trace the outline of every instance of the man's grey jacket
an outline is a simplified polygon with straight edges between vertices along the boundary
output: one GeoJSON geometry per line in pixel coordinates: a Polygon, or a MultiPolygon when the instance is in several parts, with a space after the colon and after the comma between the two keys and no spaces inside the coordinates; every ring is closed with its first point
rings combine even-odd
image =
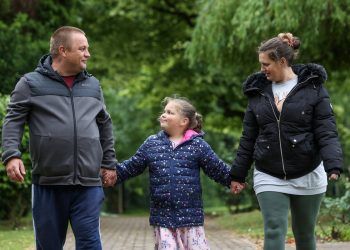
{"type": "Polygon", "coordinates": [[[19,81],[11,95],[11,98],[3,125],[2,136],[2,160],[5,165],[11,158],[21,158],[21,153],[19,149],[25,122],[29,124],[30,142],[30,151],[32,163],[32,177],[33,183],[43,185],[68,185],[101,186],[100,167],[114,169],[116,163],[112,123],[110,116],[106,110],[100,85],[96,78],[84,71],[76,76],[72,90],[67,87],[62,77],[51,68],[52,59],[50,55],[42,57],[35,71],[24,75],[19,81]]]}

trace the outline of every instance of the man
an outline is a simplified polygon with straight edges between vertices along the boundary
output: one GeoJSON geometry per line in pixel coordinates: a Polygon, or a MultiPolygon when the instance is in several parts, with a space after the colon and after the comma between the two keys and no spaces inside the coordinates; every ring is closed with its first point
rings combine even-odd
{"type": "Polygon", "coordinates": [[[50,54],[42,57],[35,71],[24,75],[19,81],[11,95],[8,111],[3,124],[2,144],[3,150],[2,159],[9,177],[12,181],[22,182],[26,173],[19,150],[25,122],[29,124],[30,138],[30,148],[32,164],[32,200],[33,218],[37,249],[62,249],[65,241],[68,222],[70,222],[76,241],[76,249],[102,249],[99,231],[99,214],[104,195],[101,185],[100,170],[103,177],[104,186],[112,186],[115,182],[115,166],[116,162],[111,118],[106,109],[99,81],[86,71],[87,62],[90,57],[88,41],[83,31],[75,27],[65,26],[56,30],[53,34],[50,41],[50,54]]]}

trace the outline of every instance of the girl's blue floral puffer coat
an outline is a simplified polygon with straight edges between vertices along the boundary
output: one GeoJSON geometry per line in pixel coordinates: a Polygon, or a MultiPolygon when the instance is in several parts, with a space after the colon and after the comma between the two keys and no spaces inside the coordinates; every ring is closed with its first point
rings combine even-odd
{"type": "Polygon", "coordinates": [[[225,186],[229,187],[231,182],[230,171],[230,167],[221,160],[217,156],[208,143],[204,141],[201,134],[194,136],[190,139],[180,144],[174,150],[167,135],[164,131],[160,131],[158,134],[150,136],[141,146],[131,158],[117,165],[117,169],[118,183],[142,173],[148,167],[150,179],[150,224],[154,226],[159,226],[169,228],[173,228],[197,226],[203,225],[204,220],[201,183],[200,182],[200,168],[212,179],[225,186]]]}

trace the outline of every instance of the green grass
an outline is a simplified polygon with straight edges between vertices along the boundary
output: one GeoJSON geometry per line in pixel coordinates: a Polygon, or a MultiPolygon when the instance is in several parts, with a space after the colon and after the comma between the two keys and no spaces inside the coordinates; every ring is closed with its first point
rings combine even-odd
{"type": "Polygon", "coordinates": [[[13,224],[7,221],[0,221],[0,248],[3,250],[7,250],[30,249],[34,249],[34,234],[32,226],[31,217],[28,217],[21,219],[19,227],[13,229],[13,224]]]}
{"type": "MultiPolygon", "coordinates": [[[[239,234],[253,238],[259,239],[263,239],[264,235],[263,228],[263,220],[260,211],[256,210],[251,212],[246,212],[232,215],[227,213],[214,219],[220,227],[234,231],[239,234]]],[[[287,239],[292,238],[293,236],[290,226],[287,233],[287,239]]]]}
{"type": "MultiPolygon", "coordinates": [[[[241,235],[247,236],[253,238],[259,239],[263,239],[264,235],[263,228],[263,221],[261,213],[257,210],[250,212],[235,214],[230,214],[227,212],[222,212],[222,209],[218,209],[219,212],[215,212],[215,208],[206,210],[207,214],[211,217],[213,217],[213,219],[218,226],[225,229],[231,230],[241,235]],[[220,214],[220,216],[211,216],[214,214],[220,214]]],[[[329,241],[334,240],[331,236],[330,238],[333,222],[331,221],[323,220],[319,220],[316,226],[316,234],[318,239],[324,241],[329,241]],[[322,228],[319,226],[322,225],[322,228]]],[[[341,235],[337,240],[346,241],[350,241],[350,226],[344,224],[337,227],[341,231],[341,235]]],[[[293,234],[291,228],[290,215],[289,218],[287,236],[287,240],[293,241],[293,234]]]]}
{"type": "Polygon", "coordinates": [[[261,215],[259,211],[252,211],[254,212],[249,212],[236,214],[232,215],[228,213],[226,213],[221,216],[214,218],[215,221],[219,227],[234,231],[239,234],[243,235],[247,235],[253,238],[263,238],[263,223],[261,215]]]}

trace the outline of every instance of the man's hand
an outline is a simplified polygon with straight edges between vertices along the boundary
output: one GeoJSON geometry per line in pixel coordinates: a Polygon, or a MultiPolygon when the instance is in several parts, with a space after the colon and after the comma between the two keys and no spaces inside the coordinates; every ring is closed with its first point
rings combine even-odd
{"type": "Polygon", "coordinates": [[[246,185],[245,183],[235,182],[237,181],[232,181],[231,184],[231,193],[235,194],[239,194],[245,187],[246,185]]]}
{"type": "Polygon", "coordinates": [[[24,165],[21,159],[16,158],[12,158],[6,165],[6,169],[8,177],[13,181],[22,182],[24,181],[24,178],[25,174],[26,174],[24,165]]]}
{"type": "Polygon", "coordinates": [[[116,170],[101,168],[101,172],[103,187],[109,187],[114,186],[117,180],[117,177],[116,170]]]}

